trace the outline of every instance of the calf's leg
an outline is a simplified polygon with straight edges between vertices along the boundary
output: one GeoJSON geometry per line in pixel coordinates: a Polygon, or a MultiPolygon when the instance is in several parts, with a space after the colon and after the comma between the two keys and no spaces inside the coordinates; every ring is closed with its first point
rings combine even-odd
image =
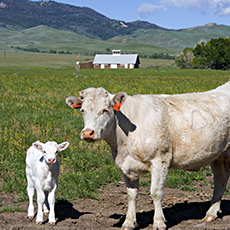
{"type": "Polygon", "coordinates": [[[34,187],[34,183],[32,179],[31,179],[29,175],[27,175],[27,192],[29,200],[28,213],[28,218],[32,219],[34,216],[34,211],[33,198],[35,189],[34,187]]]}
{"type": "Polygon", "coordinates": [[[130,230],[134,229],[134,224],[136,221],[136,200],[138,195],[139,185],[139,179],[135,180],[130,180],[127,176],[123,174],[124,180],[125,180],[128,197],[128,210],[126,216],[125,222],[123,223],[122,230],[130,230]]]}
{"type": "Polygon", "coordinates": [[[48,201],[50,209],[49,216],[49,222],[50,224],[54,224],[56,223],[55,216],[55,210],[54,212],[55,204],[55,194],[56,188],[57,186],[55,185],[53,189],[48,195],[48,201]]]}
{"type": "Polygon", "coordinates": [[[45,201],[43,207],[43,212],[45,216],[48,216],[49,215],[49,211],[48,196],[49,192],[47,191],[45,191],[45,201]]]}
{"type": "Polygon", "coordinates": [[[41,225],[43,221],[43,212],[42,208],[45,201],[45,194],[43,190],[42,189],[38,189],[40,190],[37,190],[37,201],[38,209],[36,221],[37,224],[41,225]]]}
{"type": "Polygon", "coordinates": [[[212,171],[214,175],[214,191],[209,210],[208,210],[204,219],[205,221],[209,222],[213,220],[217,217],[217,213],[222,210],[220,210],[220,205],[222,197],[226,188],[229,176],[229,163],[230,151],[228,150],[225,152],[214,161],[211,164],[212,171]]]}

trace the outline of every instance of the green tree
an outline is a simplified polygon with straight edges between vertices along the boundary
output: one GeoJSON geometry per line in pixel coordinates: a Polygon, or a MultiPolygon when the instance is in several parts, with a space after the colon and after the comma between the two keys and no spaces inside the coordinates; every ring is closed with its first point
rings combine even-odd
{"type": "Polygon", "coordinates": [[[195,48],[193,50],[194,57],[192,65],[193,65],[193,68],[205,68],[209,69],[226,70],[230,69],[230,39],[224,38],[220,38],[216,39],[212,39],[205,45],[204,43],[200,44],[197,44],[195,48]]]}
{"type": "Polygon", "coordinates": [[[177,66],[183,69],[189,69],[193,68],[193,65],[192,65],[194,57],[193,50],[193,48],[185,48],[181,53],[175,60],[176,64],[177,64],[177,66]]]}

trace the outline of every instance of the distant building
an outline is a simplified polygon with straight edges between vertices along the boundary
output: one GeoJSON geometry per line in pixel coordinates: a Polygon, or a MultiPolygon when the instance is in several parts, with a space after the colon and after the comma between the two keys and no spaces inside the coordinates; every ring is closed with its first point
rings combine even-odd
{"type": "Polygon", "coordinates": [[[91,68],[93,68],[93,60],[88,60],[90,61],[85,61],[84,63],[80,63],[80,67],[81,69],[84,68],[88,68],[86,69],[91,68]]]}
{"type": "Polygon", "coordinates": [[[108,69],[127,68],[131,69],[135,68],[139,68],[139,65],[140,63],[138,54],[121,54],[121,50],[114,50],[113,49],[112,54],[96,54],[96,55],[93,62],[93,67],[96,69],[108,69]]]}

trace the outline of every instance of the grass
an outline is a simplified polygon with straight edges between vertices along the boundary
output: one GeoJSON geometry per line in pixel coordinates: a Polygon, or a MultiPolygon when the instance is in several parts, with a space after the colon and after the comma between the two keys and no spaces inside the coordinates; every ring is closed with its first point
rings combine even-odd
{"type": "Polygon", "coordinates": [[[19,212],[23,211],[19,206],[13,207],[5,206],[1,208],[0,209],[0,214],[4,212],[19,212]]]}
{"type": "MultiPolygon", "coordinates": [[[[228,81],[230,77],[230,71],[196,70],[182,70],[163,67],[159,69],[108,70],[85,69],[77,73],[70,58],[63,55],[63,64],[59,66],[60,59],[56,59],[55,55],[38,60],[36,55],[32,58],[29,66],[29,58],[25,54],[21,60],[10,58],[2,64],[0,59],[0,114],[1,118],[0,129],[0,175],[3,185],[0,191],[17,193],[20,201],[27,200],[25,169],[25,161],[26,151],[36,139],[45,142],[52,139],[57,142],[70,141],[70,147],[59,154],[60,167],[59,186],[57,193],[57,200],[72,200],[80,197],[84,198],[88,197],[97,198],[98,187],[110,183],[115,183],[121,180],[121,173],[115,166],[111,158],[109,146],[103,141],[90,144],[80,140],[80,132],[83,127],[83,120],[80,112],[72,110],[65,104],[65,97],[72,95],[77,95],[78,91],[91,87],[103,87],[112,93],[124,91],[130,95],[150,93],[157,94],[165,93],[169,94],[202,91],[212,89],[228,81]],[[54,66],[54,69],[48,69],[44,66],[54,66]],[[81,78],[76,78],[76,75],[81,75],[81,78]],[[50,60],[46,64],[45,60],[50,60]]],[[[198,173],[175,170],[170,170],[166,185],[183,191],[192,189],[192,181],[204,181],[205,176],[208,172],[208,168],[204,168],[198,173]]],[[[140,183],[142,185],[149,185],[149,181],[140,183]]]]}

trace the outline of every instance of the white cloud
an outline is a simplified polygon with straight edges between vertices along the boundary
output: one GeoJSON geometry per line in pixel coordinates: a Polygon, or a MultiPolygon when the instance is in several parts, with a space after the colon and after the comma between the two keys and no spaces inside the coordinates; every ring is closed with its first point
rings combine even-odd
{"type": "Polygon", "coordinates": [[[200,13],[204,14],[212,12],[215,14],[222,16],[230,16],[230,0],[161,0],[159,5],[153,5],[148,3],[144,3],[139,7],[138,12],[142,18],[155,13],[160,9],[167,10],[167,8],[171,6],[179,8],[189,9],[200,12],[200,13]]]}
{"type": "Polygon", "coordinates": [[[230,0],[228,1],[222,1],[217,4],[217,10],[216,14],[223,16],[230,16],[230,0]]]}
{"type": "Polygon", "coordinates": [[[167,9],[166,6],[162,5],[153,5],[148,3],[144,3],[139,7],[138,12],[140,14],[141,18],[147,17],[149,15],[154,13],[158,10],[161,9],[165,10],[167,9]]]}
{"type": "Polygon", "coordinates": [[[207,13],[211,10],[212,10],[216,13],[215,14],[221,15],[230,16],[230,0],[161,0],[161,4],[168,6],[172,6],[176,7],[181,8],[196,10],[202,13],[207,13]]]}

